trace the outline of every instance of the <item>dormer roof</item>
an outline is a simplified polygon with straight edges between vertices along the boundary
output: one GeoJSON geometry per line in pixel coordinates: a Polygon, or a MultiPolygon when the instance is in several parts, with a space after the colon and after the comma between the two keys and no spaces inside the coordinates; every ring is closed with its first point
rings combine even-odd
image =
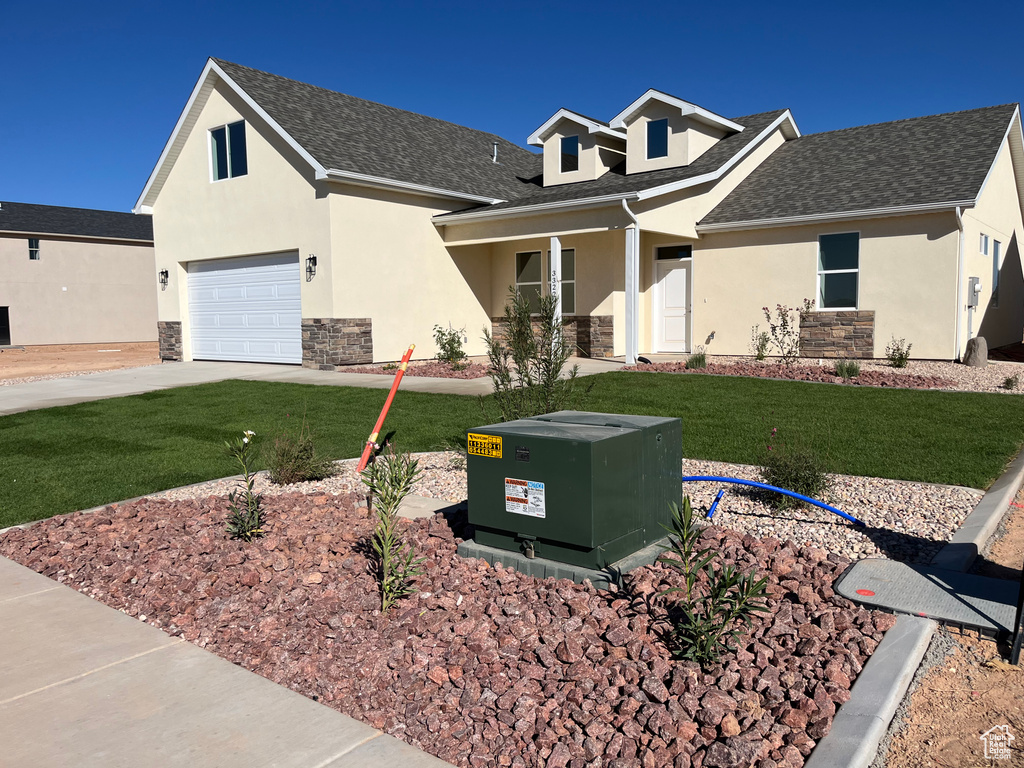
{"type": "Polygon", "coordinates": [[[656,101],[678,109],[684,115],[696,120],[731,131],[740,132],[744,129],[742,125],[685,100],[654,89],[649,89],[610,121],[608,126],[612,129],[622,129],[651,102],[656,101]]]}
{"type": "Polygon", "coordinates": [[[623,141],[627,138],[623,131],[613,129],[606,123],[567,109],[561,108],[532,133],[526,142],[532,146],[543,146],[544,141],[550,137],[557,123],[564,119],[577,124],[586,129],[591,134],[597,134],[623,141]]]}

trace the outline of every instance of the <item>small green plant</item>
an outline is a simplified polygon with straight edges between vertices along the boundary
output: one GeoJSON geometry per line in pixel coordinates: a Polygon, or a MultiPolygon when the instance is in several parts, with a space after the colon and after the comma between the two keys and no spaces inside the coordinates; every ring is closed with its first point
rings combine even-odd
{"type": "MultiPolygon", "coordinates": [[[[761,471],[764,483],[819,499],[831,491],[832,482],[825,469],[825,465],[811,448],[798,440],[783,442],[778,439],[778,429],[773,427],[770,434],[761,471]]],[[[778,509],[784,509],[802,506],[803,502],[788,496],[773,493],[768,497],[771,504],[778,509]]]]}
{"type": "Polygon", "coordinates": [[[703,369],[707,367],[707,363],[706,354],[703,347],[698,347],[698,351],[687,358],[685,365],[686,369],[703,369]]]}
{"type": "Polygon", "coordinates": [[[280,435],[275,439],[269,455],[268,468],[270,478],[273,483],[280,485],[319,480],[332,476],[336,472],[333,461],[316,453],[311,431],[304,418],[297,434],[285,433],[280,435]]]}
{"type": "Polygon", "coordinates": [[[669,609],[671,628],[664,636],[674,658],[694,661],[704,666],[716,663],[723,653],[733,649],[733,642],[742,635],[741,627],[749,628],[754,613],[768,611],[765,601],[767,578],[756,579],[756,573],[740,574],[731,566],[714,567],[718,553],[710,548],[698,549],[701,531],[694,518],[690,498],[685,496],[682,509],[672,503],[672,528],[668,528],[669,543],[659,561],[682,576],[683,585],[662,590],[661,596],[678,595],[682,597],[669,609]]]}
{"type": "Polygon", "coordinates": [[[771,340],[769,333],[765,331],[761,331],[759,325],[753,325],[751,333],[751,337],[750,350],[756,360],[761,361],[766,359],[771,340]]]}
{"type": "Polygon", "coordinates": [[[530,303],[526,296],[510,287],[510,298],[504,310],[504,339],[493,336],[488,328],[484,328],[484,340],[487,348],[494,401],[504,422],[567,409],[578,410],[593,387],[593,383],[584,383],[578,376],[579,366],[574,364],[565,377],[561,374],[574,348],[565,336],[562,325],[556,318],[556,299],[549,295],[540,295],[537,316],[532,315],[530,303]]]}
{"type": "Polygon", "coordinates": [[[229,514],[227,530],[231,537],[249,542],[263,535],[262,495],[254,491],[256,472],[252,468],[255,432],[246,429],[241,438],[225,443],[229,453],[241,465],[243,476],[241,486],[229,493],[229,514]]]}
{"type": "Polygon", "coordinates": [[[849,380],[860,375],[860,364],[854,360],[838,360],[835,364],[835,374],[845,380],[849,380]]]}
{"type": "Polygon", "coordinates": [[[769,327],[768,334],[771,345],[775,347],[782,363],[788,366],[793,364],[800,355],[800,317],[814,310],[815,302],[809,299],[803,299],[803,309],[796,307],[790,307],[780,304],[776,305],[774,315],[768,307],[761,308],[769,327]]]}
{"type": "Polygon", "coordinates": [[[468,366],[467,356],[463,348],[465,337],[465,327],[457,330],[450,326],[446,328],[439,325],[434,325],[434,338],[439,350],[436,356],[437,360],[448,364],[455,370],[461,370],[468,366]]]}
{"type": "Polygon", "coordinates": [[[1018,388],[1019,384],[1019,375],[1013,375],[1015,376],[1005,378],[1001,386],[1004,390],[1014,390],[1018,388]]]}
{"type": "Polygon", "coordinates": [[[912,345],[907,343],[905,339],[897,339],[894,336],[886,349],[886,356],[891,366],[895,368],[903,368],[907,367],[910,357],[910,352],[912,345]]]}
{"type": "Polygon", "coordinates": [[[390,447],[387,452],[377,456],[362,473],[362,482],[369,488],[375,519],[375,525],[370,542],[372,550],[371,563],[381,591],[381,612],[386,613],[399,600],[413,593],[413,582],[422,572],[423,558],[417,557],[411,544],[405,541],[399,528],[400,522],[398,511],[402,502],[409,494],[420,472],[417,460],[407,453],[397,454],[390,447]]]}
{"type": "Polygon", "coordinates": [[[398,363],[392,362],[388,362],[390,363],[385,363],[382,367],[382,371],[397,371],[399,367],[400,367],[398,363]]]}

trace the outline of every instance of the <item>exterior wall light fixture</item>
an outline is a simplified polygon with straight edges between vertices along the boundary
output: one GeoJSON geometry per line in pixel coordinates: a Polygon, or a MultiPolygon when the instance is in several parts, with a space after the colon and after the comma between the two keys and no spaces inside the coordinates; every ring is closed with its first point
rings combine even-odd
{"type": "Polygon", "coordinates": [[[162,290],[166,290],[169,282],[169,274],[168,270],[164,269],[159,271],[158,276],[159,283],[162,290]]]}
{"type": "Polygon", "coordinates": [[[307,258],[305,263],[306,281],[310,282],[316,274],[317,262],[317,257],[311,253],[307,258]]]}

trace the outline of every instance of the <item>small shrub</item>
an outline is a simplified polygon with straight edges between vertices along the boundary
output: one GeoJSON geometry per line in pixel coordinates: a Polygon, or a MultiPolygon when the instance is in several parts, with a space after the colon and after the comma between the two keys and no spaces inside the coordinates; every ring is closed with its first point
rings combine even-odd
{"type": "Polygon", "coordinates": [[[698,347],[698,351],[687,358],[685,365],[686,369],[703,369],[707,367],[707,363],[706,354],[703,347],[698,347]]]}
{"type": "Polygon", "coordinates": [[[1005,378],[1001,386],[1004,390],[1014,390],[1018,388],[1019,384],[1019,375],[1013,375],[1015,376],[1005,378]]]}
{"type": "MultiPolygon", "coordinates": [[[[813,450],[799,441],[783,442],[777,440],[777,428],[772,428],[761,472],[763,482],[813,498],[820,499],[830,491],[832,486],[831,480],[826,472],[824,463],[813,450]]],[[[768,501],[779,510],[803,506],[804,502],[784,495],[771,493],[768,501]]]]}
{"type": "Polygon", "coordinates": [[[858,376],[860,372],[860,364],[854,360],[838,360],[835,365],[835,371],[836,375],[841,377],[845,380],[849,380],[858,376]]]}
{"type": "Polygon", "coordinates": [[[761,361],[766,359],[768,350],[771,342],[771,338],[768,332],[760,330],[759,325],[752,326],[750,349],[756,360],[761,361]]]}
{"type": "Polygon", "coordinates": [[[316,453],[311,432],[304,421],[297,435],[285,433],[276,438],[270,451],[268,463],[269,476],[273,483],[280,485],[319,480],[332,476],[335,472],[333,461],[316,453]]]}
{"type": "Polygon", "coordinates": [[[906,339],[897,339],[894,336],[886,349],[886,356],[891,366],[895,368],[903,368],[907,367],[910,357],[910,351],[913,345],[906,343],[906,339]]]}
{"type": "Polygon", "coordinates": [[[399,367],[400,367],[398,363],[392,362],[388,362],[390,363],[385,363],[382,367],[382,371],[397,371],[399,367]]]}
{"type": "Polygon", "coordinates": [[[593,387],[593,382],[585,383],[578,377],[579,365],[574,365],[564,377],[562,371],[574,347],[565,337],[562,325],[555,317],[556,299],[548,294],[539,297],[539,313],[533,317],[528,299],[510,286],[510,300],[504,310],[505,342],[493,337],[489,329],[484,328],[484,340],[487,346],[494,401],[504,422],[561,410],[581,410],[584,400],[593,387]]]}
{"type": "Polygon", "coordinates": [[[437,360],[448,364],[455,370],[463,370],[467,365],[467,356],[463,348],[465,337],[465,327],[457,330],[451,327],[445,328],[439,325],[434,325],[434,338],[439,350],[436,356],[437,360]]]}
{"type": "Polygon", "coordinates": [[[787,366],[792,365],[800,355],[800,316],[814,310],[814,300],[804,299],[802,308],[792,307],[777,304],[774,315],[767,306],[762,309],[769,328],[768,333],[770,342],[778,352],[781,362],[787,366]]]}
{"type": "Polygon", "coordinates": [[[227,531],[231,537],[249,542],[263,535],[262,495],[255,492],[254,488],[256,472],[252,468],[255,432],[246,430],[241,437],[232,442],[225,442],[229,453],[241,465],[243,476],[241,486],[229,493],[229,512],[227,531]]]}
{"type": "Polygon", "coordinates": [[[394,603],[414,592],[413,581],[422,574],[423,558],[417,557],[411,544],[405,541],[400,530],[398,511],[402,502],[409,494],[420,472],[417,461],[408,454],[396,454],[392,448],[374,459],[361,475],[370,492],[375,519],[375,526],[370,541],[372,552],[371,562],[381,593],[381,612],[386,613],[394,603]]]}
{"type": "Polygon", "coordinates": [[[719,554],[710,548],[698,550],[701,529],[696,523],[690,501],[686,495],[681,509],[672,503],[672,526],[666,551],[658,560],[682,576],[684,585],[663,590],[661,596],[681,595],[682,599],[669,609],[671,628],[665,635],[666,643],[674,658],[694,661],[704,666],[717,662],[723,653],[733,649],[733,643],[741,634],[741,626],[750,628],[753,613],[768,611],[765,601],[767,578],[756,579],[756,573],[740,574],[731,566],[721,566],[716,570],[714,563],[719,554]]]}

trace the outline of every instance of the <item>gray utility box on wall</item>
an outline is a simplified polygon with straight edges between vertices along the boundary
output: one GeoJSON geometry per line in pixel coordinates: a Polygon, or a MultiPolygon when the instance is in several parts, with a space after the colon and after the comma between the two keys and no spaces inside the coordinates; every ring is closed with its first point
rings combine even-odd
{"type": "Polygon", "coordinates": [[[468,431],[468,521],[476,528],[474,545],[594,570],[604,569],[664,537],[671,517],[669,504],[681,502],[681,424],[680,419],[565,411],[479,428],[468,431]]]}

